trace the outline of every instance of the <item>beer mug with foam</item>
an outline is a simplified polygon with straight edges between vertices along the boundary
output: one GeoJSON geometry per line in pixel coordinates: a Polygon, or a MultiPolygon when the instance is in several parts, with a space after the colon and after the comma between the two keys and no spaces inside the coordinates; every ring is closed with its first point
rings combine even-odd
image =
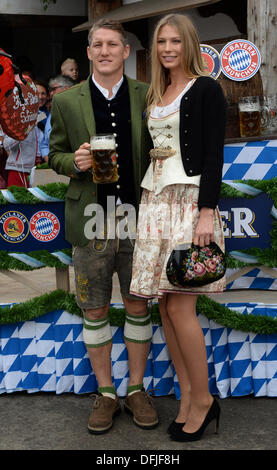
{"type": "Polygon", "coordinates": [[[116,151],[116,144],[114,136],[111,134],[98,134],[90,138],[90,143],[92,155],[92,164],[93,182],[102,184],[107,183],[112,183],[118,180],[117,162],[116,151]]]}
{"type": "Polygon", "coordinates": [[[261,135],[261,113],[260,100],[258,96],[249,96],[245,97],[241,97],[238,104],[239,110],[240,133],[241,137],[248,137],[257,136],[261,135]]]}

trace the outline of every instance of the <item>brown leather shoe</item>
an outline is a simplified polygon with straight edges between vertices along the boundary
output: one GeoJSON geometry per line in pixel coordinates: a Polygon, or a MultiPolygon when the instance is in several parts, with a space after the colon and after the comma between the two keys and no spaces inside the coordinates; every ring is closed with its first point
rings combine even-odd
{"type": "Polygon", "coordinates": [[[113,418],[121,412],[120,402],[118,397],[115,399],[99,394],[94,396],[96,396],[95,400],[93,404],[93,409],[90,415],[88,423],[88,429],[90,433],[95,434],[102,434],[108,431],[112,427],[113,423],[113,418]]]}
{"type": "Polygon", "coordinates": [[[125,410],[133,415],[133,421],[140,427],[144,429],[151,429],[157,426],[159,422],[158,416],[153,404],[151,398],[143,388],[141,391],[136,392],[131,395],[126,397],[124,406],[125,410]]]}

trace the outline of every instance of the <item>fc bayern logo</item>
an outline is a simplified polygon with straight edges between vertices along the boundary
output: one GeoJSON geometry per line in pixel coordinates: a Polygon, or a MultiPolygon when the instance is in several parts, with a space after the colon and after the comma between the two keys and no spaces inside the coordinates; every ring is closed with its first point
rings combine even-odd
{"type": "Polygon", "coordinates": [[[251,42],[247,40],[234,40],[225,45],[221,52],[220,57],[222,72],[229,78],[235,81],[242,81],[247,80],[254,76],[259,69],[261,61],[260,53],[257,47],[251,42]]]}
{"type": "Polygon", "coordinates": [[[18,243],[24,240],[27,236],[29,232],[29,228],[28,221],[24,214],[20,212],[16,211],[10,211],[1,215],[0,220],[0,234],[3,239],[7,242],[14,243],[18,243]]]}
{"type": "Polygon", "coordinates": [[[211,77],[216,79],[220,74],[221,73],[220,62],[220,56],[217,50],[210,46],[205,44],[201,44],[200,47],[202,57],[204,62],[205,68],[208,72],[211,77]]]}
{"type": "Polygon", "coordinates": [[[54,213],[47,211],[39,211],[32,216],[30,220],[30,231],[33,237],[41,242],[49,242],[55,239],[58,235],[60,231],[60,224],[58,219],[54,213]]]}

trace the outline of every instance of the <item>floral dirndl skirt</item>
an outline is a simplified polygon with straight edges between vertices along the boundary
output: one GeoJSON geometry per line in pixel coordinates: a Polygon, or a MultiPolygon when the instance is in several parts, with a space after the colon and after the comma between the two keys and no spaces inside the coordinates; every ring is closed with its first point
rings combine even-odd
{"type": "MultiPolygon", "coordinates": [[[[193,236],[199,217],[198,202],[199,188],[195,185],[174,184],[167,186],[158,195],[144,188],[139,210],[136,240],[133,258],[132,279],[129,293],[146,298],[162,297],[166,293],[220,293],[226,288],[225,276],[219,280],[201,287],[189,288],[176,287],[169,283],[166,273],[167,262],[172,250],[182,243],[192,243],[193,236]]],[[[214,235],[215,241],[224,253],[224,239],[222,223],[219,210],[217,207],[214,212],[214,235]]]]}

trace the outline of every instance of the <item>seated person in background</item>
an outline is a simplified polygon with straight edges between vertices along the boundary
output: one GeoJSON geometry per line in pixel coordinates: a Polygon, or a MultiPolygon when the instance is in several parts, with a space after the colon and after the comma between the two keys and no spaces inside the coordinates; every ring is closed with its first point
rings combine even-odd
{"type": "Polygon", "coordinates": [[[75,59],[69,58],[62,63],[61,68],[61,74],[65,76],[67,76],[73,79],[76,84],[79,82],[79,72],[78,65],[75,59]]]}
{"type": "MultiPolygon", "coordinates": [[[[58,75],[58,76],[49,80],[49,96],[51,101],[55,94],[65,90],[70,87],[74,85],[74,81],[68,76],[58,75]]],[[[51,130],[51,113],[48,113],[48,116],[46,122],[44,131],[43,136],[39,143],[40,147],[41,156],[44,162],[48,162],[49,144],[49,138],[51,130]]]]}

